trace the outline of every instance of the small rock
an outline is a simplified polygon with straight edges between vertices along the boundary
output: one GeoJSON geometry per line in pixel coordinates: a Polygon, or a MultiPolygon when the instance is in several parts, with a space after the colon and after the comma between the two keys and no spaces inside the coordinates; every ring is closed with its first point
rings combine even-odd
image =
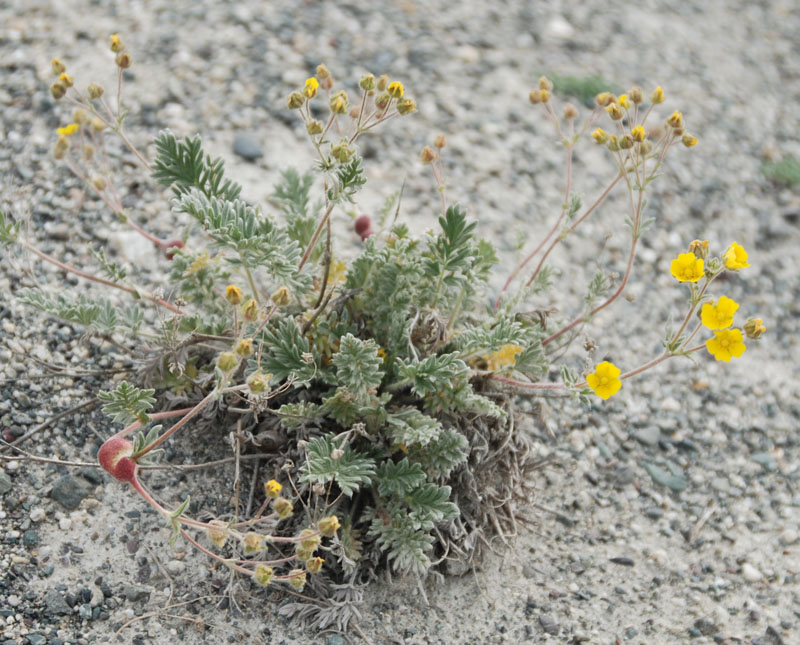
{"type": "Polygon", "coordinates": [[[652,506],[647,508],[644,512],[647,517],[651,519],[656,520],[660,519],[663,515],[664,511],[660,507],[652,506]]]}
{"type": "Polygon", "coordinates": [[[749,563],[744,563],[742,566],[742,575],[746,581],[751,582],[755,582],[759,581],[763,579],[763,574],[754,566],[749,563]]]}
{"type": "Polygon", "coordinates": [[[259,158],[263,157],[264,153],[261,147],[255,140],[255,135],[251,133],[240,132],[235,135],[233,146],[234,153],[249,161],[253,161],[259,158]]]}
{"type": "Polygon", "coordinates": [[[24,546],[29,547],[33,547],[39,544],[40,538],[38,532],[31,529],[24,532],[23,537],[23,542],[24,546]]]}
{"type": "Polygon", "coordinates": [[[183,572],[185,568],[185,563],[181,561],[177,560],[170,560],[166,566],[167,571],[172,575],[177,575],[183,572]]]}
{"type": "Polygon", "coordinates": [[[12,488],[12,480],[4,471],[0,470],[0,495],[3,495],[9,492],[12,488]]]}
{"type": "Polygon", "coordinates": [[[70,475],[65,475],[56,481],[50,493],[50,497],[67,509],[74,510],[78,508],[82,500],[89,495],[91,491],[90,487],[85,481],[76,479],[70,475]]]}
{"type": "Polygon", "coordinates": [[[656,446],[661,438],[661,433],[659,428],[655,426],[651,426],[636,431],[633,435],[634,438],[641,443],[648,446],[656,446]]]}
{"type": "Polygon", "coordinates": [[[68,615],[72,613],[72,610],[64,597],[56,589],[51,589],[45,596],[44,601],[46,606],[45,611],[46,614],[51,616],[64,615],[68,615]]]}
{"type": "Polygon", "coordinates": [[[782,545],[785,546],[790,546],[798,541],[798,533],[795,529],[787,528],[781,534],[779,538],[782,545]]]}
{"type": "Polygon", "coordinates": [[[610,562],[621,565],[626,566],[630,566],[630,567],[634,566],[635,562],[632,558],[628,557],[620,556],[622,557],[616,557],[610,558],[610,562]]]}
{"type": "Polygon", "coordinates": [[[27,634],[28,643],[31,645],[46,645],[47,641],[46,637],[37,633],[27,634]]]}
{"type": "Polygon", "coordinates": [[[20,604],[21,600],[20,596],[14,595],[10,595],[7,599],[7,604],[11,607],[16,607],[20,604]]]}
{"type": "Polygon", "coordinates": [[[688,484],[685,477],[673,474],[653,464],[643,463],[644,467],[650,475],[654,483],[667,487],[676,492],[680,492],[686,489],[688,484]]]}
{"type": "Polygon", "coordinates": [[[327,645],[345,645],[344,638],[340,635],[336,634],[328,638],[327,645]]]}
{"type": "Polygon", "coordinates": [[[683,409],[679,401],[673,397],[666,397],[661,403],[661,410],[668,412],[678,413],[683,409]]]}
{"type": "Polygon", "coordinates": [[[700,634],[708,636],[716,634],[719,629],[716,623],[709,617],[703,617],[695,620],[694,626],[700,634]]]}
{"type": "Polygon", "coordinates": [[[66,531],[70,529],[72,525],[72,521],[70,518],[64,517],[59,520],[59,529],[62,531],[66,531]]]}
{"type": "Polygon", "coordinates": [[[766,452],[762,452],[751,455],[751,460],[761,465],[765,471],[772,471],[776,469],[776,465],[775,461],[773,457],[770,453],[766,452]]]}
{"type": "Polygon", "coordinates": [[[34,522],[40,522],[45,518],[46,514],[44,510],[40,507],[35,507],[37,508],[32,509],[29,515],[30,519],[34,522]]]}
{"type": "Polygon", "coordinates": [[[560,630],[560,626],[554,621],[552,617],[546,614],[539,615],[539,621],[542,628],[546,633],[553,635],[557,635],[560,630]]]}
{"type": "Polygon", "coordinates": [[[148,589],[131,585],[126,585],[123,590],[123,594],[129,601],[134,602],[142,600],[149,600],[150,594],[151,593],[148,589]]]}

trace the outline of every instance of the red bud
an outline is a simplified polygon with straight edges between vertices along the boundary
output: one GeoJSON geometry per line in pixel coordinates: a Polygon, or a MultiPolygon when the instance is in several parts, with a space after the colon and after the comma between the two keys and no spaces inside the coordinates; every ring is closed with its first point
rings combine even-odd
{"type": "Polygon", "coordinates": [[[371,236],[374,235],[374,231],[370,228],[367,228],[367,229],[360,233],[361,240],[364,241],[371,236]]]}
{"type": "Polygon", "coordinates": [[[162,245],[165,255],[168,260],[172,260],[175,254],[175,248],[179,249],[184,248],[184,242],[179,239],[175,239],[167,242],[162,245]]]}
{"type": "MultiPolygon", "coordinates": [[[[355,219],[354,225],[354,229],[357,234],[363,239],[361,240],[365,239],[365,233],[369,230],[371,235],[371,218],[367,215],[362,215],[355,219]]],[[[366,235],[367,238],[370,235],[366,235]]]]}
{"type": "Polygon", "coordinates": [[[127,439],[120,437],[113,437],[102,445],[98,452],[97,458],[100,464],[111,476],[120,481],[132,482],[135,480],[137,465],[135,461],[129,457],[133,454],[133,443],[127,439]]]}

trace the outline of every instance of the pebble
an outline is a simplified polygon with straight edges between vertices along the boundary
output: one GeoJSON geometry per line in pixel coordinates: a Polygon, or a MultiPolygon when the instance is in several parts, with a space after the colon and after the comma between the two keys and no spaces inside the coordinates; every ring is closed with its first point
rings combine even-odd
{"type": "Polygon", "coordinates": [[[782,531],[779,538],[780,542],[783,546],[790,546],[794,544],[798,541],[798,533],[795,529],[787,528],[782,531]]]}
{"type": "Polygon", "coordinates": [[[249,161],[253,161],[264,156],[264,152],[260,145],[255,140],[256,135],[253,133],[240,132],[235,135],[233,146],[233,150],[235,154],[249,161]]]}
{"type": "Polygon", "coordinates": [[[746,581],[751,582],[757,582],[763,579],[763,575],[756,567],[749,563],[743,563],[741,570],[742,575],[746,581]]]}
{"type": "Polygon", "coordinates": [[[651,446],[656,446],[661,438],[661,432],[659,428],[654,426],[649,426],[649,427],[638,430],[632,436],[638,441],[644,445],[651,446]]]}
{"type": "Polygon", "coordinates": [[[539,617],[539,622],[543,630],[547,633],[552,635],[556,635],[560,632],[560,627],[555,621],[552,617],[546,614],[541,614],[539,617]]]}
{"type": "MultiPolygon", "coordinates": [[[[11,478],[7,475],[4,471],[0,470],[0,495],[4,495],[12,489],[13,485],[11,478]]],[[[13,461],[8,463],[14,463],[13,461]]]]}
{"type": "Polygon", "coordinates": [[[72,524],[72,520],[68,517],[64,517],[59,520],[58,524],[61,531],[67,531],[71,528],[72,524]]]}
{"type": "Polygon", "coordinates": [[[185,563],[179,560],[170,560],[166,565],[167,571],[172,575],[178,575],[184,571],[186,566],[185,563]]]}
{"type": "Polygon", "coordinates": [[[82,500],[90,494],[91,490],[90,486],[84,480],[80,480],[70,475],[64,475],[55,482],[49,496],[66,509],[73,510],[78,508],[82,500]]]}
{"type": "Polygon", "coordinates": [[[37,508],[32,509],[29,515],[30,519],[34,522],[40,522],[45,518],[46,514],[44,510],[40,507],[35,507],[37,508]]]}

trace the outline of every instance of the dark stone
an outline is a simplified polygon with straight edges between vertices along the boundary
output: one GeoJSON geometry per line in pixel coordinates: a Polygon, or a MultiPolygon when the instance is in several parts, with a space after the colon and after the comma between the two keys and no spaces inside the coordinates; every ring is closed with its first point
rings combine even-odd
{"type": "Polygon", "coordinates": [[[30,530],[25,531],[22,538],[24,546],[29,547],[33,547],[39,544],[40,539],[38,532],[32,529],[28,529],[30,530]]]}
{"type": "Polygon", "coordinates": [[[91,488],[89,484],[82,480],[77,479],[69,475],[64,475],[54,483],[54,484],[49,496],[68,510],[75,510],[79,507],[82,500],[90,494],[91,488]]]}
{"type": "Polygon", "coordinates": [[[628,557],[615,557],[610,559],[610,562],[621,565],[626,566],[634,566],[635,563],[633,559],[628,557]]]}
{"type": "Polygon", "coordinates": [[[12,488],[13,484],[11,479],[4,471],[0,470],[0,495],[4,495],[9,492],[12,488]]]}
{"type": "Polygon", "coordinates": [[[715,622],[711,619],[707,617],[701,617],[695,621],[694,626],[702,635],[709,636],[716,634],[719,628],[715,622]]]}
{"type": "Polygon", "coordinates": [[[560,626],[554,621],[552,617],[546,614],[541,614],[539,617],[539,621],[542,628],[546,633],[553,635],[557,635],[560,630],[560,626]]]}
{"type": "Polygon", "coordinates": [[[81,471],[81,476],[85,479],[91,483],[95,485],[99,485],[103,483],[104,479],[102,475],[98,469],[92,468],[86,468],[81,471]]]}
{"type": "Polygon", "coordinates": [[[28,633],[27,638],[30,645],[46,645],[47,641],[46,637],[42,635],[37,633],[29,634],[28,633]]]}
{"type": "Polygon", "coordinates": [[[123,591],[123,595],[131,602],[145,601],[149,600],[151,592],[144,588],[131,585],[126,585],[123,591]]]}
{"type": "Polygon", "coordinates": [[[49,616],[68,615],[72,613],[72,609],[64,597],[55,589],[51,589],[45,596],[44,600],[46,607],[44,613],[49,616]]]}
{"type": "Polygon", "coordinates": [[[264,153],[261,147],[255,140],[255,135],[251,133],[240,132],[235,135],[233,146],[234,153],[250,162],[263,157],[264,153]]]}

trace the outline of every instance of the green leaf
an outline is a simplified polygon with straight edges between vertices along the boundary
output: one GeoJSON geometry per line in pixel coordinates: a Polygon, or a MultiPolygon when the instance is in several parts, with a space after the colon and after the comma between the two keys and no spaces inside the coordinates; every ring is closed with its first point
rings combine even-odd
{"type": "Polygon", "coordinates": [[[301,476],[301,481],[312,484],[321,484],[325,485],[333,481],[340,489],[343,494],[349,497],[363,485],[369,485],[375,473],[375,463],[372,458],[356,451],[348,444],[344,444],[338,459],[334,459],[334,452],[337,448],[333,441],[333,433],[310,441],[307,448],[308,457],[301,476]]]}
{"type": "Polygon", "coordinates": [[[337,369],[337,377],[342,386],[358,398],[363,399],[380,384],[384,373],[380,368],[383,361],[377,354],[378,347],[374,340],[363,341],[348,333],[340,338],[340,350],[333,356],[332,360],[337,369]]]}
{"type": "Polygon", "coordinates": [[[403,495],[412,491],[425,482],[426,476],[421,464],[409,462],[407,457],[396,463],[388,460],[380,464],[377,473],[378,491],[381,496],[387,496],[392,494],[403,495]]]}
{"type": "Polygon", "coordinates": [[[441,423],[437,420],[412,407],[408,407],[391,413],[387,416],[387,432],[394,442],[409,447],[415,445],[424,446],[437,437],[442,428],[441,423]]]}
{"type": "Polygon", "coordinates": [[[410,381],[414,393],[421,397],[448,388],[453,380],[467,374],[469,369],[464,361],[459,358],[458,351],[447,354],[429,356],[421,361],[407,362],[402,359],[398,359],[396,369],[399,377],[404,381],[410,381]]]}
{"type": "Polygon", "coordinates": [[[405,501],[409,507],[412,518],[417,522],[419,527],[428,530],[436,523],[453,519],[459,515],[459,508],[449,500],[452,489],[448,486],[441,486],[431,483],[426,483],[405,495],[405,501]]]}
{"type": "Polygon", "coordinates": [[[154,171],[152,175],[153,179],[163,186],[171,187],[176,195],[180,196],[194,189],[201,191],[206,197],[221,197],[227,200],[236,200],[241,192],[241,185],[224,178],[224,161],[220,158],[213,159],[204,154],[199,136],[187,137],[180,141],[170,131],[162,131],[154,141],[157,155],[153,165],[154,171]]]}
{"type": "Polygon", "coordinates": [[[469,443],[463,435],[453,430],[444,430],[439,436],[427,444],[424,448],[418,447],[410,451],[410,460],[415,463],[420,463],[429,476],[435,478],[447,478],[456,467],[465,462],[469,453],[469,443]]]}
{"type": "Polygon", "coordinates": [[[288,403],[281,406],[276,413],[280,419],[282,425],[286,428],[291,429],[299,427],[322,416],[320,405],[310,402],[302,402],[298,403],[288,403]]]}
{"type": "Polygon", "coordinates": [[[413,519],[407,516],[398,515],[392,517],[388,523],[382,517],[375,517],[370,524],[369,535],[376,537],[376,543],[383,551],[387,552],[387,558],[395,570],[404,573],[411,573],[422,576],[430,566],[431,562],[427,554],[431,549],[433,537],[423,530],[416,528],[413,519]]]}
{"type": "Polygon", "coordinates": [[[294,321],[285,319],[279,322],[274,328],[268,329],[263,332],[263,338],[265,354],[263,360],[265,371],[273,374],[276,380],[283,381],[289,378],[295,379],[296,385],[308,385],[316,375],[316,358],[310,351],[308,339],[302,335],[294,321]]]}
{"type": "Polygon", "coordinates": [[[114,390],[106,392],[102,390],[98,392],[98,398],[105,403],[102,408],[103,413],[112,418],[114,422],[128,425],[134,421],[139,420],[145,422],[150,420],[146,413],[157,402],[153,396],[155,389],[141,389],[131,385],[123,380],[114,390]]]}
{"type": "Polygon", "coordinates": [[[0,211],[0,242],[6,244],[16,242],[19,232],[21,226],[21,222],[14,223],[7,219],[3,211],[0,211]]]}

